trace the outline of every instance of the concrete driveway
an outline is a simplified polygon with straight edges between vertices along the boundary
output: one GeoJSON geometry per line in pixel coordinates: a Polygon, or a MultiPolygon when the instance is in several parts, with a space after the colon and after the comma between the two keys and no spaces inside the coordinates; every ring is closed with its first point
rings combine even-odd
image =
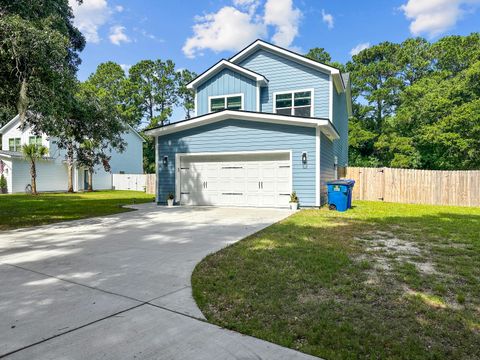
{"type": "Polygon", "coordinates": [[[286,217],[291,213],[287,210],[224,208],[163,208],[149,204],[138,206],[138,211],[105,217],[51,225],[16,231],[0,232],[0,355],[13,359],[256,359],[307,359],[312,357],[263,341],[220,328],[207,323],[191,297],[190,277],[195,265],[206,255],[286,217]]]}

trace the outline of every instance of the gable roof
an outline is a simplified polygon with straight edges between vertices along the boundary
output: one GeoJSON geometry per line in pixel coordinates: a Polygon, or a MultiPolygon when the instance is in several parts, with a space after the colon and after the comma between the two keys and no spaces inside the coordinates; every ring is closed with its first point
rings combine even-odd
{"type": "Polygon", "coordinates": [[[19,119],[19,115],[18,114],[6,124],[2,127],[0,129],[0,134],[2,134],[8,129],[16,123],[19,119]]]}
{"type": "Polygon", "coordinates": [[[164,135],[193,128],[204,125],[230,119],[271,123],[300,126],[318,128],[329,138],[332,140],[339,138],[339,134],[329,119],[321,118],[303,117],[256,112],[240,110],[223,110],[218,112],[210,113],[189,119],[145,130],[145,135],[156,136],[164,135]]]}
{"type": "Polygon", "coordinates": [[[227,68],[231,70],[242,74],[243,75],[256,81],[258,86],[263,86],[267,84],[268,80],[262,75],[250,70],[233,63],[225,59],[222,59],[197,77],[186,85],[188,89],[194,89],[204,82],[212,77],[224,69],[227,68]]]}
{"type": "Polygon", "coordinates": [[[337,92],[342,92],[346,90],[346,85],[341,74],[339,69],[316,61],[291,51],[269,43],[259,39],[258,39],[252,43],[228,60],[233,63],[237,64],[258,50],[261,49],[271,52],[292,60],[296,62],[307,66],[327,74],[332,75],[337,92]]]}
{"type": "MultiPolygon", "coordinates": [[[[0,129],[0,134],[3,134],[5,130],[9,129],[12,126],[19,121],[19,115],[17,114],[16,116],[1,128],[0,129]]],[[[131,125],[127,124],[126,123],[126,128],[139,138],[140,138],[142,142],[145,142],[145,140],[131,125]]]]}

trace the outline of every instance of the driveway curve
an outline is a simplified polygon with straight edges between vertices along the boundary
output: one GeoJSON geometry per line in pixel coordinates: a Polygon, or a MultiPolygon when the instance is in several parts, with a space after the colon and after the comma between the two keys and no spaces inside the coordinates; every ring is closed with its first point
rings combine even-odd
{"type": "Polygon", "coordinates": [[[148,204],[136,206],[137,211],[102,217],[5,232],[0,232],[0,355],[9,359],[265,359],[314,359],[309,356],[283,347],[217,327],[206,322],[191,296],[190,277],[195,265],[207,255],[245,237],[290,215],[290,211],[282,210],[242,208],[185,207],[167,208],[148,204]]]}

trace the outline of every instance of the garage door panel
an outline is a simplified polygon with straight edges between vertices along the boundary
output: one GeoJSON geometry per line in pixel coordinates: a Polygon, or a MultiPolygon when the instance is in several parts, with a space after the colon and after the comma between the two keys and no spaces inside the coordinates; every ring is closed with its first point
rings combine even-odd
{"type": "Polygon", "coordinates": [[[189,205],[215,205],[238,206],[287,207],[291,189],[291,175],[290,162],[288,153],[281,154],[231,155],[226,156],[212,155],[203,158],[196,156],[188,156],[188,161],[181,161],[182,168],[180,176],[181,203],[189,205]]]}

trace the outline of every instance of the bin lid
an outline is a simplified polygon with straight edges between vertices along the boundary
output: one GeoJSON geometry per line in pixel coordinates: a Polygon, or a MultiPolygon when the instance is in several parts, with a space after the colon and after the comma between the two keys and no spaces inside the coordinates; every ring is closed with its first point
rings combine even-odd
{"type": "Polygon", "coordinates": [[[328,180],[327,185],[339,185],[350,186],[354,186],[355,182],[355,180],[349,179],[337,179],[339,180],[335,180],[329,181],[328,180]]]}

